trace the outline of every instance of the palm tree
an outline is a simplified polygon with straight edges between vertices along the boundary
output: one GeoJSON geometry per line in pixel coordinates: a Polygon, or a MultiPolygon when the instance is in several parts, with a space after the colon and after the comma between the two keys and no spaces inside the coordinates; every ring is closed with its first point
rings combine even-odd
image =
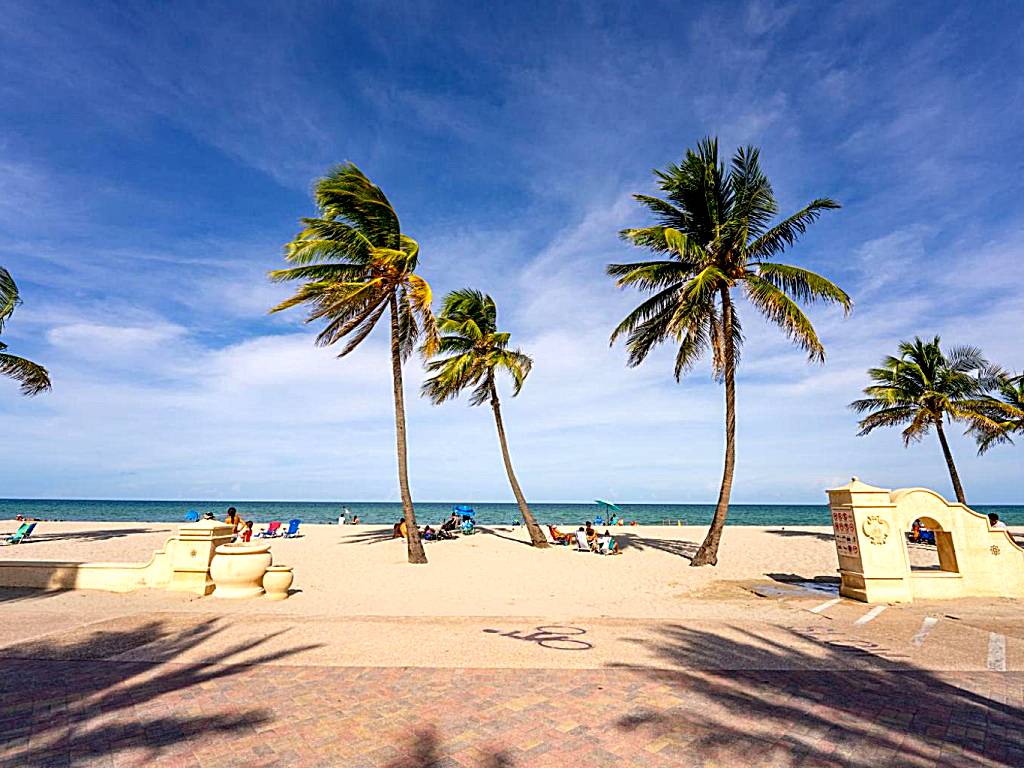
{"type": "Polygon", "coordinates": [[[692,559],[692,566],[717,564],[717,551],[728,511],[735,461],[735,373],[743,339],[733,293],[738,286],[754,308],[776,325],[814,361],[824,362],[824,349],[812,325],[794,300],[836,302],[848,312],[852,304],[848,295],[829,280],[806,269],[773,262],[826,210],[840,207],[833,199],[821,198],[771,226],[778,209],[771,185],[759,166],[759,150],[753,147],[737,149],[728,172],[718,158],[718,140],[709,138],[687,152],[682,162],[654,172],[665,197],[634,195],[658,220],[655,226],[621,231],[624,240],[659,254],[659,260],[609,265],[607,270],[620,287],[633,286],[652,295],[629,314],[612,333],[611,343],[625,333],[630,366],[638,366],[655,347],[666,341],[677,345],[674,372],[677,381],[710,349],[714,375],[725,384],[726,447],[723,474],[714,518],[704,541],[692,559]]]}
{"type": "Polygon", "coordinates": [[[1012,434],[1024,434],[1024,374],[1012,375],[997,370],[991,388],[995,393],[987,393],[975,404],[973,423],[969,431],[974,435],[977,441],[979,454],[983,454],[995,444],[1004,443],[1013,443],[1012,434]]]}
{"type": "Polygon", "coordinates": [[[902,341],[898,347],[899,357],[887,356],[882,362],[881,367],[869,369],[867,374],[873,383],[863,390],[866,397],[849,404],[856,413],[868,413],[859,423],[860,435],[867,435],[876,428],[907,425],[902,433],[905,445],[919,441],[934,427],[941,445],[957,500],[966,505],[965,495],[944,430],[945,419],[975,424],[977,415],[977,403],[987,387],[989,365],[977,348],[968,346],[954,347],[946,355],[940,347],[940,339],[937,335],[930,343],[917,337],[912,342],[902,341]]]}
{"type": "Polygon", "coordinates": [[[497,312],[495,303],[490,296],[471,289],[461,289],[446,295],[438,323],[440,337],[436,351],[438,355],[448,355],[427,363],[427,371],[434,374],[423,383],[422,391],[435,405],[456,397],[465,389],[472,386],[470,404],[474,406],[489,402],[493,411],[506,472],[514,495],[534,546],[541,548],[548,547],[547,539],[531,513],[513,470],[503,423],[496,382],[497,374],[504,371],[513,381],[513,397],[518,394],[532,367],[532,359],[519,350],[508,348],[510,333],[497,331],[497,312]]]}
{"type": "MultiPolygon", "coordinates": [[[[51,385],[48,371],[42,366],[27,359],[7,353],[8,346],[0,341],[0,374],[20,382],[20,391],[27,396],[33,396],[50,389],[51,385]]],[[[4,324],[11,316],[17,306],[21,303],[17,286],[9,272],[0,266],[0,332],[2,332],[4,324]]]]}
{"type": "Polygon", "coordinates": [[[343,358],[368,337],[385,312],[389,312],[390,336],[399,484],[407,533],[409,563],[427,563],[419,535],[408,480],[407,451],[402,374],[402,365],[423,335],[425,351],[431,352],[436,342],[436,326],[431,310],[431,289],[426,281],[414,273],[418,263],[418,242],[402,233],[397,214],[385,194],[351,162],[335,168],[315,185],[315,199],[320,216],[302,219],[304,229],[286,247],[286,258],[294,267],[270,272],[270,279],[279,282],[298,280],[304,282],[293,296],[270,310],[276,312],[305,303],[310,308],[307,322],[323,320],[327,323],[316,339],[317,345],[332,345],[347,337],[347,342],[338,356],[343,358]]]}

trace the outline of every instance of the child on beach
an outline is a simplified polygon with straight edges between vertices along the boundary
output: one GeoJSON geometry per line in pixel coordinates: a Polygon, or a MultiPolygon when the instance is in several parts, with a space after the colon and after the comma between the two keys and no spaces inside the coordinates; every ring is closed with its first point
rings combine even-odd
{"type": "Polygon", "coordinates": [[[600,554],[621,554],[617,541],[610,535],[610,533],[607,529],[599,539],[598,543],[600,554]]]}
{"type": "Polygon", "coordinates": [[[250,543],[253,531],[253,521],[245,521],[245,526],[241,534],[241,539],[243,543],[250,543]]]}

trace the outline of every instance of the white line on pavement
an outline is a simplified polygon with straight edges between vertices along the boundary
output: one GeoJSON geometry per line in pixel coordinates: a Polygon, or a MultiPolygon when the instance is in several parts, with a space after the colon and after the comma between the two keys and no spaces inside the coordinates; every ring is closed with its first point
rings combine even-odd
{"type": "Polygon", "coordinates": [[[825,602],[808,610],[811,612],[814,613],[820,613],[837,604],[842,600],[840,598],[836,598],[825,602]]]}
{"type": "Polygon", "coordinates": [[[914,646],[918,647],[922,646],[932,628],[937,624],[939,619],[934,617],[925,617],[919,630],[913,637],[911,641],[914,646]]]}
{"type": "Polygon", "coordinates": [[[1006,639],[1004,635],[994,633],[990,633],[989,638],[987,664],[987,668],[992,671],[1006,671],[1006,639]]]}
{"type": "Polygon", "coordinates": [[[880,605],[875,607],[855,621],[855,625],[863,625],[873,620],[888,607],[884,605],[880,605]]]}

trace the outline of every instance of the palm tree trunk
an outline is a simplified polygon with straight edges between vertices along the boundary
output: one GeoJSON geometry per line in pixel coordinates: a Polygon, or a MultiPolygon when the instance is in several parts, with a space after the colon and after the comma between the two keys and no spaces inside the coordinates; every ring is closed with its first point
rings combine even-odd
{"type": "Polygon", "coordinates": [[[733,333],[733,308],[728,289],[721,289],[723,330],[726,427],[726,447],[723,473],[717,505],[711,525],[703,542],[690,562],[690,566],[717,565],[717,554],[723,529],[727,518],[735,465],[735,441],[736,423],[735,400],[735,355],[733,333]]]}
{"type": "Polygon", "coordinates": [[[391,327],[391,349],[394,397],[397,452],[399,483],[407,535],[408,563],[425,564],[427,560],[419,534],[408,481],[406,430],[401,357],[399,334],[398,305],[396,294],[392,293],[389,300],[391,327]]]}
{"type": "Polygon", "coordinates": [[[944,433],[942,416],[936,418],[935,423],[937,432],[947,465],[956,497],[959,503],[966,505],[966,500],[963,488],[959,478],[951,451],[944,433]]]}
{"type": "Polygon", "coordinates": [[[533,546],[539,548],[547,548],[549,545],[546,537],[533,516],[528,506],[515,475],[510,458],[496,387],[492,379],[490,385],[491,401],[504,463],[509,481],[532,542],[533,546]]]}

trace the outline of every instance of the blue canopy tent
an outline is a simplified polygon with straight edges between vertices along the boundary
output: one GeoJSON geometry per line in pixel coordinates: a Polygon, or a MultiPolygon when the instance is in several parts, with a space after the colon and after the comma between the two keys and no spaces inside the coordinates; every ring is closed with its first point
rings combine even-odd
{"type": "Polygon", "coordinates": [[[475,519],[475,512],[473,508],[467,505],[453,505],[452,511],[462,517],[467,517],[475,519]]]}

